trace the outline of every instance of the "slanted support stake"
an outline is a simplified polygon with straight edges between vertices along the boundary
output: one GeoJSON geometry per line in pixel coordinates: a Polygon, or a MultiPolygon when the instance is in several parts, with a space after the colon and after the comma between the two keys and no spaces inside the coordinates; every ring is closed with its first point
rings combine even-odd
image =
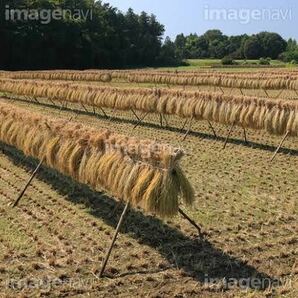
{"type": "Polygon", "coordinates": [[[187,220],[198,230],[200,237],[204,235],[203,234],[201,227],[193,220],[180,208],[179,209],[179,213],[187,220]]]}
{"type": "Polygon", "coordinates": [[[209,120],[207,120],[208,124],[212,131],[215,138],[217,138],[217,135],[214,128],[209,120]]]}
{"type": "Polygon", "coordinates": [[[148,111],[147,113],[145,113],[135,125],[133,128],[134,130],[138,125],[139,127],[139,125],[145,118],[149,113],[148,111]]]}
{"type": "Polygon", "coordinates": [[[100,108],[100,109],[103,114],[105,118],[109,118],[106,113],[104,109],[101,107],[100,108]]]}
{"type": "Polygon", "coordinates": [[[234,121],[230,127],[228,134],[225,140],[225,142],[223,148],[224,149],[225,149],[230,136],[232,131],[235,124],[235,123],[234,121]]]}
{"type": "Polygon", "coordinates": [[[188,135],[190,131],[192,124],[193,118],[195,117],[192,116],[189,122],[188,128],[184,136],[182,141],[184,141],[188,135]]]}
{"type": "Polygon", "coordinates": [[[187,123],[188,119],[186,118],[180,131],[182,132],[184,129],[187,123]]]}
{"type": "Polygon", "coordinates": [[[272,157],[270,161],[272,162],[276,156],[284,142],[288,136],[290,132],[288,131],[287,131],[280,143],[272,157]]]}
{"type": "Polygon", "coordinates": [[[246,130],[244,126],[242,126],[243,130],[244,137],[245,143],[248,143],[246,130]]]}
{"type": "Polygon", "coordinates": [[[18,197],[14,203],[12,207],[13,207],[13,208],[17,206],[19,202],[25,193],[27,189],[30,185],[32,181],[36,175],[38,171],[42,165],[42,164],[44,160],[43,158],[39,163],[38,165],[32,174],[30,178],[24,188],[21,192],[18,197]]]}
{"type": "Polygon", "coordinates": [[[81,105],[86,112],[89,113],[89,112],[86,107],[85,107],[83,103],[81,103],[81,105]]]}
{"type": "Polygon", "coordinates": [[[128,201],[125,206],[123,211],[121,215],[115,231],[112,241],[106,255],[104,260],[102,266],[101,270],[99,274],[99,277],[102,277],[109,259],[110,256],[116,240],[119,232],[119,230],[124,219],[124,217],[128,209],[129,205],[129,201],[128,201]]]}
{"type": "Polygon", "coordinates": [[[160,126],[163,127],[163,118],[161,113],[159,113],[159,116],[160,126]]]}
{"type": "Polygon", "coordinates": [[[137,121],[140,121],[140,119],[134,110],[131,108],[131,110],[134,115],[137,119],[137,121]]]}

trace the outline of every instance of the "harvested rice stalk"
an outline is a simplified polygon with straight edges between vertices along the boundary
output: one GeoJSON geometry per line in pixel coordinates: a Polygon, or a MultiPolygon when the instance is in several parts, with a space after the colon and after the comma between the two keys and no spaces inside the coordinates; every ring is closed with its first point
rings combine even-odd
{"type": "Polygon", "coordinates": [[[297,124],[298,118],[298,102],[294,100],[262,99],[263,98],[244,96],[231,96],[218,93],[187,91],[162,89],[156,90],[145,88],[124,88],[102,87],[64,83],[21,81],[2,79],[0,82],[0,91],[9,92],[19,95],[31,96],[34,94],[40,97],[45,97],[52,101],[58,100],[68,102],[84,103],[94,107],[115,109],[120,110],[128,110],[132,109],[148,113],[160,113],[170,115],[176,115],[183,118],[193,118],[199,120],[205,120],[228,125],[234,124],[242,127],[256,129],[263,129],[272,134],[283,135],[287,132],[291,136],[298,136],[297,124]],[[69,90],[76,90],[71,96],[69,90]]]}
{"type": "Polygon", "coordinates": [[[184,153],[179,149],[147,140],[140,140],[113,133],[108,130],[101,130],[90,128],[74,122],[65,122],[65,120],[46,117],[39,114],[31,113],[12,105],[0,103],[0,140],[21,150],[27,155],[44,161],[46,165],[74,178],[79,182],[88,184],[96,190],[106,191],[117,199],[129,202],[135,207],[143,207],[145,211],[152,212],[162,217],[169,217],[177,214],[180,200],[190,205],[194,202],[194,196],[193,189],[179,166],[179,162],[184,153]]]}

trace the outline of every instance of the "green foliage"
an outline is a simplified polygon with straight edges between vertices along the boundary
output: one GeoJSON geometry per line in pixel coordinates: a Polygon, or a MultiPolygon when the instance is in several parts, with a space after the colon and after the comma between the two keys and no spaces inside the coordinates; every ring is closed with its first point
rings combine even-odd
{"type": "Polygon", "coordinates": [[[291,64],[295,64],[291,62],[293,62],[298,63],[298,48],[297,41],[293,39],[289,39],[287,45],[286,51],[282,53],[279,55],[279,59],[280,59],[285,62],[290,62],[291,64]]]}
{"type": "Polygon", "coordinates": [[[176,51],[182,59],[193,59],[212,58],[221,59],[226,56],[230,56],[234,59],[258,59],[262,57],[269,57],[275,60],[286,48],[287,44],[285,40],[283,40],[281,36],[275,33],[265,32],[250,36],[246,35],[232,36],[226,36],[219,30],[209,30],[199,37],[197,34],[192,34],[185,36],[181,34],[177,36],[175,41],[176,51]]]}
{"type": "Polygon", "coordinates": [[[134,13],[131,9],[125,14],[107,4],[103,4],[99,1],[89,0],[22,0],[11,2],[11,0],[2,0],[0,4],[0,36],[1,44],[0,69],[43,69],[64,68],[75,69],[98,68],[118,68],[134,66],[151,66],[156,64],[162,47],[162,36],[164,32],[164,26],[159,23],[154,15],[149,15],[143,12],[139,15],[134,13]],[[5,4],[14,9],[55,9],[59,8],[72,10],[79,9],[84,13],[90,12],[87,18],[75,19],[67,15],[61,19],[52,19],[48,24],[43,24],[38,20],[23,20],[9,21],[5,20],[5,4]]]}
{"type": "Polygon", "coordinates": [[[222,65],[231,65],[235,64],[234,59],[233,61],[232,57],[228,56],[225,56],[221,61],[222,65]]]}
{"type": "Polygon", "coordinates": [[[100,1],[88,0],[1,0],[0,4],[0,36],[1,44],[0,69],[56,69],[63,68],[76,69],[99,68],[117,68],[166,65],[177,65],[186,59],[204,59],[211,58],[222,59],[227,56],[233,59],[258,59],[262,57],[268,57],[275,59],[279,56],[285,61],[298,61],[298,53],[297,42],[292,39],[286,43],[277,33],[264,32],[254,35],[225,36],[220,30],[209,30],[202,35],[192,34],[185,36],[179,33],[173,43],[168,37],[162,42],[164,26],[157,21],[155,16],[144,12],[137,14],[130,8],[125,14],[108,4],[104,4],[100,1]],[[76,9],[88,14],[86,18],[74,19],[68,14],[61,19],[53,19],[45,25],[36,20],[5,20],[6,5],[14,9],[67,9],[72,11],[76,9]]]}
{"type": "Polygon", "coordinates": [[[160,54],[158,57],[158,64],[162,66],[177,66],[182,63],[182,61],[179,55],[176,50],[175,43],[171,41],[172,40],[168,37],[166,37],[165,41],[161,49],[160,54]]]}
{"type": "Polygon", "coordinates": [[[285,62],[289,62],[294,61],[298,62],[298,50],[294,50],[296,51],[287,52],[283,52],[280,56],[279,58],[283,61],[285,62]]]}
{"type": "Polygon", "coordinates": [[[244,45],[244,55],[246,59],[259,59],[262,54],[262,49],[261,44],[259,40],[256,36],[253,36],[246,40],[246,41],[244,45]]]}
{"type": "Polygon", "coordinates": [[[259,64],[262,65],[270,65],[270,60],[272,59],[268,58],[270,59],[266,58],[260,58],[259,60],[259,64]]]}

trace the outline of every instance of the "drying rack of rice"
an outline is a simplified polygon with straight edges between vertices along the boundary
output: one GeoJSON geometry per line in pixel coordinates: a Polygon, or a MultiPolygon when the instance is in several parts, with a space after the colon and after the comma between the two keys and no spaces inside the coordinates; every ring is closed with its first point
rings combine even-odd
{"type": "Polygon", "coordinates": [[[232,88],[247,89],[280,90],[298,90],[298,73],[295,71],[256,72],[256,73],[249,72],[241,73],[205,71],[195,72],[172,71],[136,70],[91,70],[81,71],[59,70],[53,71],[29,71],[7,72],[0,76],[13,79],[32,79],[55,80],[90,81],[109,82],[113,79],[121,79],[128,82],[139,83],[147,83],[190,86],[208,86],[232,88]]]}
{"type": "Polygon", "coordinates": [[[269,134],[282,135],[286,133],[290,136],[298,137],[298,102],[294,100],[261,99],[263,98],[244,96],[232,96],[219,93],[167,89],[131,88],[102,87],[78,84],[64,83],[58,83],[39,81],[10,80],[2,79],[0,82],[0,91],[25,96],[29,96],[46,98],[52,101],[76,103],[80,103],[95,107],[108,108],[115,110],[128,110],[132,109],[148,113],[156,113],[164,115],[175,115],[185,119],[205,120],[220,123],[226,125],[237,125],[243,128],[260,129],[266,130],[269,134]]]}
{"type": "Polygon", "coordinates": [[[100,130],[88,127],[78,123],[47,117],[18,108],[12,105],[0,103],[0,140],[5,143],[23,151],[25,155],[41,160],[48,166],[70,176],[79,182],[86,184],[99,191],[104,190],[114,197],[120,200],[129,201],[132,206],[140,207],[144,210],[163,217],[175,216],[178,212],[180,198],[186,205],[191,205],[194,200],[194,193],[179,164],[184,152],[179,149],[149,140],[139,140],[135,138],[117,134],[105,129],[100,130]]]}
{"type": "Polygon", "coordinates": [[[200,73],[195,74],[165,73],[152,73],[141,72],[134,74],[129,74],[127,79],[129,82],[140,83],[152,83],[157,84],[178,85],[205,86],[224,87],[228,88],[251,89],[276,90],[298,90],[298,77],[290,75],[282,75],[268,76],[263,75],[259,76],[253,75],[226,74],[200,73]]]}
{"type": "Polygon", "coordinates": [[[25,71],[7,72],[3,72],[0,76],[1,77],[9,78],[14,79],[31,79],[52,80],[60,80],[83,81],[88,81],[109,82],[113,79],[109,71],[81,71],[59,70],[55,70],[53,71],[25,71]]]}
{"type": "Polygon", "coordinates": [[[181,200],[187,205],[192,205],[194,201],[194,191],[179,165],[181,159],[183,155],[183,151],[165,144],[161,144],[150,140],[142,140],[113,133],[105,128],[100,130],[67,120],[57,119],[26,111],[12,105],[0,103],[0,141],[15,147],[20,150],[26,155],[40,160],[39,164],[35,170],[18,198],[12,206],[15,207],[32,181],[40,166],[44,163],[49,167],[57,170],[61,173],[70,176],[77,181],[88,185],[95,190],[105,191],[116,199],[126,202],[119,220],[111,243],[103,262],[99,277],[102,277],[125,215],[129,206],[140,207],[145,211],[164,217],[171,217],[179,213],[200,231],[198,232],[202,237],[201,228],[178,207],[181,200]]]}

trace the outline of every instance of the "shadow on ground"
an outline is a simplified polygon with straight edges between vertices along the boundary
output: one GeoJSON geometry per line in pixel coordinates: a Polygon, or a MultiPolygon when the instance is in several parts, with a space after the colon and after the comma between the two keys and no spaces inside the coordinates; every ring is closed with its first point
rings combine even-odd
{"type": "MultiPolygon", "coordinates": [[[[141,244],[148,245],[157,251],[161,256],[167,260],[170,266],[184,271],[186,275],[202,283],[206,284],[212,279],[219,281],[228,280],[232,278],[240,282],[245,279],[245,287],[259,290],[263,290],[270,286],[280,282],[275,278],[267,275],[259,271],[255,268],[236,258],[227,254],[216,247],[206,239],[201,239],[198,237],[190,237],[184,234],[179,230],[170,226],[163,221],[155,217],[148,215],[144,215],[140,210],[130,209],[123,226],[121,232],[135,239],[141,244]],[[262,282],[256,286],[249,282],[257,278],[262,282]]],[[[123,208],[122,203],[118,203],[113,199],[101,193],[92,191],[88,186],[80,184],[56,171],[43,166],[37,176],[37,178],[52,186],[57,192],[64,196],[68,200],[74,204],[79,203],[85,205],[93,216],[102,220],[109,226],[115,227],[123,208]],[[111,215],[117,206],[119,207],[117,212],[111,215]]],[[[37,160],[24,156],[22,152],[12,147],[0,142],[0,150],[15,164],[31,171],[37,166],[38,162],[37,160]]],[[[158,272],[153,269],[135,272],[125,272],[109,277],[116,278],[136,274],[147,274],[158,272]]],[[[26,204],[25,197],[19,204],[26,204]]]]}

